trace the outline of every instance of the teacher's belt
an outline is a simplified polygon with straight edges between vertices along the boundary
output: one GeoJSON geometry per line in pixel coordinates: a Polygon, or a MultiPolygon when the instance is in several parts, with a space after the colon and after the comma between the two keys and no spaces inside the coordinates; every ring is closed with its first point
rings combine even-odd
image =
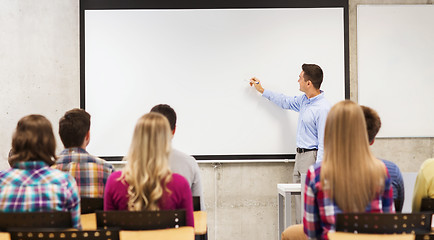
{"type": "Polygon", "coordinates": [[[296,152],[299,153],[303,153],[311,151],[316,151],[319,149],[310,149],[300,148],[296,148],[296,152]]]}

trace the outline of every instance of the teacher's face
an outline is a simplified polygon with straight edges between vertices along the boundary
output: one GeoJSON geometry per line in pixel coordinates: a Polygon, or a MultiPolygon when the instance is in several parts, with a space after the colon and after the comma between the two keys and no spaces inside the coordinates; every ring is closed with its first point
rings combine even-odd
{"type": "Polygon", "coordinates": [[[300,86],[299,90],[303,92],[305,92],[307,88],[308,83],[309,82],[305,81],[304,75],[304,71],[302,71],[299,76],[298,82],[299,84],[299,88],[300,86]]]}

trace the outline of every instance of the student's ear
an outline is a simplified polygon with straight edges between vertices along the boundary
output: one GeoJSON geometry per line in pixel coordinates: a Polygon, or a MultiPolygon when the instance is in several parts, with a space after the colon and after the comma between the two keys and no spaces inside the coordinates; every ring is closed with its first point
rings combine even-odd
{"type": "Polygon", "coordinates": [[[174,128],[172,131],[172,135],[174,135],[176,130],[176,124],[174,128]]]}
{"type": "Polygon", "coordinates": [[[90,130],[89,130],[86,135],[85,138],[84,142],[86,143],[86,147],[89,143],[90,141],[90,130]]]}

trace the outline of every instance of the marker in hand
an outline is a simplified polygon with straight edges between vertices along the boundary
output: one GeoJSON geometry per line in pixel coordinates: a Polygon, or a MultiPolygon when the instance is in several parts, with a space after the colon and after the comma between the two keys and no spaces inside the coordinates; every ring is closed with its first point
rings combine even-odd
{"type": "Polygon", "coordinates": [[[258,80],[255,78],[251,78],[250,81],[250,86],[253,86],[253,84],[259,84],[259,80],[258,80]]]}

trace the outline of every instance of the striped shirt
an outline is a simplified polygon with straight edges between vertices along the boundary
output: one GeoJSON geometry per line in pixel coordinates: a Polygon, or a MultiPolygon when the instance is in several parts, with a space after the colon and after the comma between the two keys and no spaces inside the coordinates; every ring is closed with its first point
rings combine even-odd
{"type": "Polygon", "coordinates": [[[29,161],[27,162],[16,162],[10,169],[0,172],[0,211],[9,212],[35,212],[58,211],[67,211],[71,213],[73,227],[77,228],[81,228],[80,221],[80,199],[75,181],[70,175],[49,167],[44,161],[29,161]]]}
{"type": "Polygon", "coordinates": [[[81,197],[90,197],[95,198],[104,196],[104,191],[105,185],[109,176],[114,170],[113,166],[102,159],[91,155],[85,150],[81,148],[67,148],[60,153],[59,158],[53,168],[68,172],[75,178],[79,191],[81,197]]]}
{"type": "MultiPolygon", "coordinates": [[[[327,235],[328,231],[335,229],[335,215],[343,212],[334,202],[333,200],[329,198],[326,191],[323,191],[320,181],[321,163],[316,163],[309,168],[306,178],[305,187],[305,208],[303,221],[304,231],[309,239],[328,239],[327,235]]],[[[391,186],[391,180],[388,174],[385,180],[384,192],[382,194],[378,194],[366,208],[364,212],[395,212],[393,201],[393,192],[391,186]]]]}

